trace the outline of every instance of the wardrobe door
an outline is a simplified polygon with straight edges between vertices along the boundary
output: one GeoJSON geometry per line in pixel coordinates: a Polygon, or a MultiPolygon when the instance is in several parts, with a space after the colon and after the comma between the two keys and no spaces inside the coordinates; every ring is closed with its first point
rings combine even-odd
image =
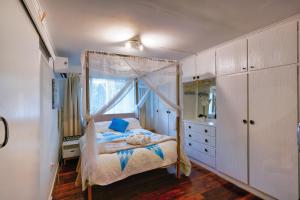
{"type": "Polygon", "coordinates": [[[182,69],[183,74],[182,75],[182,81],[185,82],[189,82],[195,79],[196,73],[196,57],[197,56],[193,55],[188,57],[180,61],[182,69]]]}
{"type": "Polygon", "coordinates": [[[216,62],[217,74],[218,76],[228,74],[232,74],[247,71],[247,40],[245,39],[241,39],[232,42],[221,47],[216,50],[216,62]]]}
{"type": "Polygon", "coordinates": [[[287,65],[297,63],[297,21],[283,24],[256,34],[248,38],[248,60],[249,70],[254,70],[276,66],[287,65]]]}
{"type": "Polygon", "coordinates": [[[217,88],[217,122],[216,145],[217,143],[216,152],[216,166],[217,170],[232,177],[245,183],[248,181],[247,174],[247,110],[247,74],[237,74],[234,75],[218,77],[216,86],[217,88]]]}
{"type": "Polygon", "coordinates": [[[215,76],[215,51],[214,49],[211,49],[200,52],[196,57],[196,73],[197,77],[201,77],[201,79],[210,78],[215,76]]]}
{"type": "Polygon", "coordinates": [[[250,122],[249,129],[249,177],[250,185],[278,199],[298,199],[298,162],[297,139],[296,135],[297,127],[297,65],[278,67],[259,71],[251,72],[249,76],[249,118],[250,122]]]}

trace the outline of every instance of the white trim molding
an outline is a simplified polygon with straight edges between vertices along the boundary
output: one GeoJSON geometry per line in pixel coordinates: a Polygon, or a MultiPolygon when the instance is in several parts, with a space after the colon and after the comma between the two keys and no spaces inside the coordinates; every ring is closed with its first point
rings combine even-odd
{"type": "Polygon", "coordinates": [[[52,58],[55,60],[55,55],[51,41],[48,33],[47,28],[45,24],[45,19],[46,15],[44,11],[42,9],[38,1],[39,0],[22,0],[32,19],[38,31],[40,36],[44,43],[52,58]]]}

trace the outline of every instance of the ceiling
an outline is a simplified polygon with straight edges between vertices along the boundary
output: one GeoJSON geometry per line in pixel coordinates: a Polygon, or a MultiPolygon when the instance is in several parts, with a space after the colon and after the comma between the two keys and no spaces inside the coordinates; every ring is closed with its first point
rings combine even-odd
{"type": "Polygon", "coordinates": [[[157,58],[172,59],[180,59],[194,53],[207,48],[268,25],[296,14],[300,12],[300,0],[150,0],[39,0],[42,7],[47,13],[46,24],[57,55],[68,57],[71,66],[79,66],[81,52],[86,49],[93,50],[144,56],[157,58]],[[124,47],[125,41],[135,36],[139,36],[145,45],[145,49],[141,52],[137,50],[129,50],[124,47]]]}

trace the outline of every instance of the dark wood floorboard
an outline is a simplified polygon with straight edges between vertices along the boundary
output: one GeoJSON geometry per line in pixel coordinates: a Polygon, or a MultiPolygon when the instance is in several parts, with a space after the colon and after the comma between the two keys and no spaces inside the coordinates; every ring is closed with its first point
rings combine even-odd
{"type": "MultiPolygon", "coordinates": [[[[167,200],[171,199],[186,200],[254,200],[258,200],[259,198],[245,191],[230,183],[201,167],[193,165],[192,172],[190,177],[183,177],[178,181],[174,175],[168,174],[165,169],[159,169],[132,176],[124,180],[112,184],[108,186],[93,186],[93,199],[110,200],[145,200],[154,199],[167,200]]],[[[75,186],[77,160],[70,160],[60,168],[59,177],[56,181],[52,196],[53,196],[53,200],[82,200],[86,199],[86,192],[81,192],[81,186],[75,186]]]]}

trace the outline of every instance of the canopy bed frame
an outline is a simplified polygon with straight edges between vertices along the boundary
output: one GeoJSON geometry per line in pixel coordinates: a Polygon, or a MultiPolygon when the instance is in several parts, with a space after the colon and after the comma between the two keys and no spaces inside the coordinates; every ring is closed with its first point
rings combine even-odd
{"type": "MultiPolygon", "coordinates": [[[[85,94],[85,112],[87,116],[91,116],[90,109],[90,69],[90,54],[99,54],[105,56],[117,56],[126,59],[128,58],[133,59],[145,59],[151,61],[158,62],[162,62],[166,63],[166,66],[149,72],[150,73],[156,72],[168,67],[172,66],[176,67],[176,104],[177,108],[180,108],[180,87],[181,73],[179,63],[175,61],[158,59],[147,58],[143,57],[133,56],[118,54],[112,54],[103,52],[89,51],[85,51],[83,59],[84,59],[83,66],[83,75],[85,80],[83,81],[85,92],[83,93],[83,97],[85,94]]],[[[176,175],[177,179],[180,179],[180,165],[181,145],[181,139],[180,135],[181,131],[181,114],[180,109],[178,109],[176,119],[176,131],[177,153],[177,161],[172,165],[176,165],[176,175]]],[[[139,116],[134,113],[128,113],[124,114],[105,114],[98,116],[94,116],[95,122],[104,121],[108,121],[115,117],[124,118],[130,117],[134,117],[139,118],[139,116]]],[[[88,184],[87,188],[88,192],[88,200],[92,200],[92,185],[88,184]]],[[[144,72],[135,77],[135,87],[138,88],[138,79],[146,75],[144,72]]],[[[135,93],[135,99],[137,104],[139,100],[138,90],[136,88],[135,93]]]]}

